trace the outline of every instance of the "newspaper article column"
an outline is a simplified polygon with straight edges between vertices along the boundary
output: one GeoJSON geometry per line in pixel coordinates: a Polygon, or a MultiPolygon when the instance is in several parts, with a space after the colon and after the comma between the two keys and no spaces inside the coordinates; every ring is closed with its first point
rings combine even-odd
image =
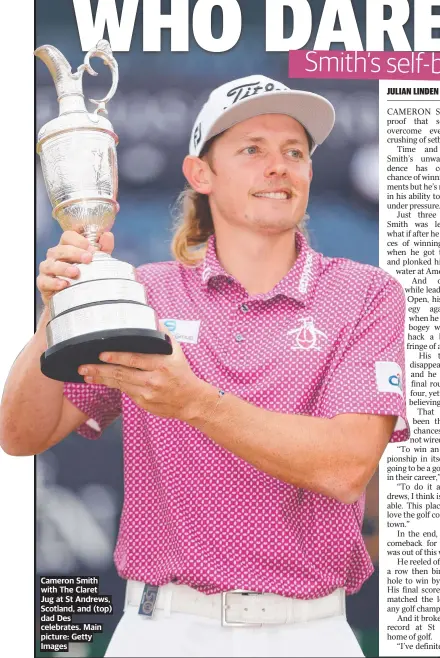
{"type": "Polygon", "coordinates": [[[440,85],[436,82],[415,82],[380,80],[380,153],[379,158],[380,180],[380,266],[398,279],[405,288],[407,297],[406,336],[406,377],[408,418],[412,429],[410,441],[388,447],[380,464],[380,495],[382,515],[380,525],[380,656],[407,655],[438,656],[440,649],[440,558],[439,553],[440,507],[440,85]]]}

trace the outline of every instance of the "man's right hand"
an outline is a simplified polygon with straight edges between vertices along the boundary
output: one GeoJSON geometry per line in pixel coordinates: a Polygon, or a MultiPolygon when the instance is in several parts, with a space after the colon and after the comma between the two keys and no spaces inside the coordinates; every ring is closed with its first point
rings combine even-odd
{"type": "MultiPolygon", "coordinates": [[[[40,292],[44,305],[47,306],[52,296],[70,285],[68,281],[57,277],[63,276],[72,279],[76,278],[80,272],[76,264],[86,264],[92,261],[93,254],[96,250],[84,236],[74,231],[67,231],[62,234],[59,244],[47,250],[47,259],[40,264],[37,280],[37,287],[40,292]]],[[[114,237],[112,233],[106,232],[99,237],[99,244],[103,252],[111,254],[114,248],[114,237]]]]}

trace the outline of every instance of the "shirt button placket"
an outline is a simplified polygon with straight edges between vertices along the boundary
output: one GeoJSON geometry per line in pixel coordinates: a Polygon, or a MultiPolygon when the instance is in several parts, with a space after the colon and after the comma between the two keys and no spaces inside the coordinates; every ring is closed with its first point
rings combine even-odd
{"type": "MultiPolygon", "coordinates": [[[[245,339],[244,334],[240,332],[235,335],[235,339],[237,343],[242,343],[245,339]]],[[[246,313],[249,311],[249,307],[246,303],[242,303],[241,305],[240,303],[239,309],[242,313],[246,313]]]]}

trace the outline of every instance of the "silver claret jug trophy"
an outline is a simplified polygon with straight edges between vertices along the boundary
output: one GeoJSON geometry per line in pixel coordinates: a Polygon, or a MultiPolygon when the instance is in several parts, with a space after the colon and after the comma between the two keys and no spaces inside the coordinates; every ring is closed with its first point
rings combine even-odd
{"type": "MultiPolygon", "coordinates": [[[[73,230],[83,234],[98,249],[99,234],[112,228],[119,208],[117,201],[118,180],[116,146],[119,140],[109,120],[101,114],[107,114],[106,104],[114,95],[118,82],[118,66],[107,40],[102,40],[85,55],[84,62],[74,74],[62,52],[50,45],[43,45],[34,52],[47,66],[55,83],[59,105],[59,116],[45,124],[39,131],[37,148],[47,191],[53,210],[52,214],[64,231],[73,230]],[[93,114],[88,112],[84,101],[82,78],[85,71],[92,75],[97,75],[90,64],[90,57],[100,57],[112,72],[112,85],[108,94],[101,100],[89,100],[98,106],[93,114]]],[[[41,356],[41,370],[49,378],[66,382],[84,382],[77,370],[81,364],[99,363],[99,354],[104,351],[172,354],[171,341],[166,333],[159,331],[156,312],[148,305],[143,285],[136,281],[134,267],[98,250],[94,254],[91,264],[79,264],[80,276],[71,280],[68,287],[54,294],[50,303],[50,318],[46,331],[48,348],[41,356]]]]}

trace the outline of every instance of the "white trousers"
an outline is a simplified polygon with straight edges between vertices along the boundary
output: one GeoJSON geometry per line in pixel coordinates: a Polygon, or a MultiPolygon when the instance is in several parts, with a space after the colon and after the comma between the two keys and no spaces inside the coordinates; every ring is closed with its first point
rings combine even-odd
{"type": "Polygon", "coordinates": [[[155,610],[153,620],[138,614],[138,607],[126,605],[125,610],[106,651],[105,658],[139,658],[154,657],[161,658],[202,657],[206,658],[251,657],[259,658],[282,657],[325,658],[330,657],[355,658],[364,656],[359,644],[344,615],[300,623],[257,627],[224,627],[218,620],[186,613],[155,610]]]}

